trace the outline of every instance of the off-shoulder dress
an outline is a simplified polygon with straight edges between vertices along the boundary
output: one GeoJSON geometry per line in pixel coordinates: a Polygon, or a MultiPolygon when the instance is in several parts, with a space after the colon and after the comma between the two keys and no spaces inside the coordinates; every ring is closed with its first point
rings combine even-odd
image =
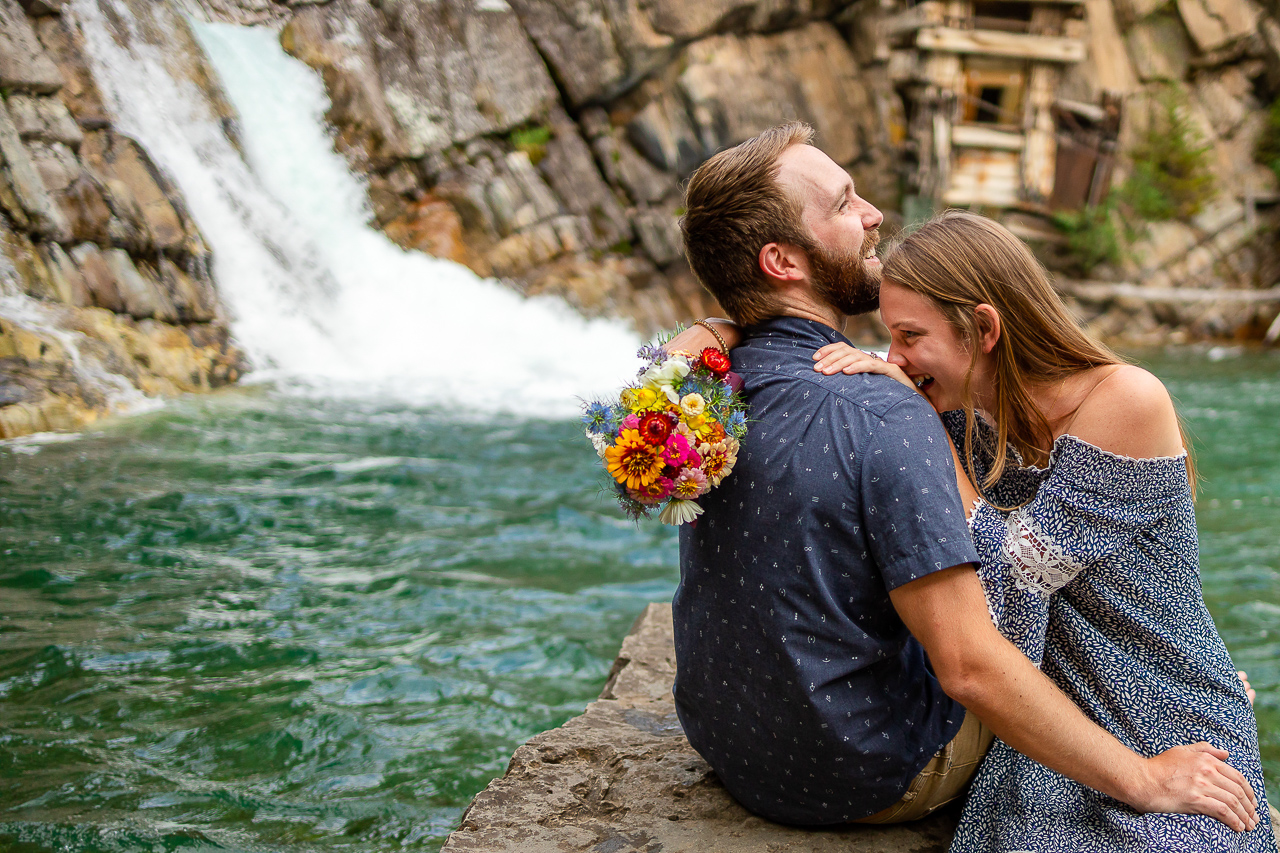
{"type": "MultiPolygon", "coordinates": [[[[1176,745],[1205,741],[1231,752],[1229,760],[1249,781],[1259,800],[1260,823],[1254,830],[1237,834],[1213,818],[1175,814],[1140,814],[1124,804],[1055,773],[996,740],[976,777],[951,848],[954,853],[1013,853],[1017,851],[1253,851],[1273,853],[1276,849],[1266,805],[1255,718],[1232,661],[1205,606],[1200,582],[1196,525],[1185,456],[1136,459],[1115,455],[1068,434],[1056,439],[1047,467],[1012,469],[989,496],[1004,507],[1030,500],[1011,512],[980,501],[970,521],[988,605],[997,627],[1094,720],[1139,754],[1152,756],[1176,745]]],[[[963,413],[945,413],[948,429],[962,448],[963,413]]],[[[983,477],[990,454],[975,453],[976,474],[983,477]]],[[[992,433],[988,428],[976,445],[989,447],[992,433]]]]}

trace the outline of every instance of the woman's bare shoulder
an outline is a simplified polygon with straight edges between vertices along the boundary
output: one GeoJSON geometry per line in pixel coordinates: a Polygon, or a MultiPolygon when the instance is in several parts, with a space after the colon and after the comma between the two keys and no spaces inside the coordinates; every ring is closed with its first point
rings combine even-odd
{"type": "Polygon", "coordinates": [[[1091,370],[1099,379],[1085,397],[1069,430],[1071,434],[1112,453],[1135,458],[1147,458],[1179,455],[1183,451],[1182,437],[1172,399],[1163,383],[1147,370],[1133,365],[1117,365],[1091,370]]]}

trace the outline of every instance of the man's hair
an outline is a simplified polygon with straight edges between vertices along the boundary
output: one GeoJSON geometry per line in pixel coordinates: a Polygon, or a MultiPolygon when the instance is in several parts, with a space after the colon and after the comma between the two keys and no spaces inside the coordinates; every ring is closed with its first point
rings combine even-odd
{"type": "Polygon", "coordinates": [[[750,325],[778,315],[780,307],[774,288],[759,266],[758,255],[763,246],[772,242],[790,243],[808,251],[814,244],[800,220],[802,206],[778,185],[779,157],[793,145],[811,144],[814,132],[808,124],[796,121],[774,127],[735,147],[716,154],[697,169],[690,178],[685,191],[685,213],[680,221],[686,256],[694,274],[736,323],[750,325]]]}

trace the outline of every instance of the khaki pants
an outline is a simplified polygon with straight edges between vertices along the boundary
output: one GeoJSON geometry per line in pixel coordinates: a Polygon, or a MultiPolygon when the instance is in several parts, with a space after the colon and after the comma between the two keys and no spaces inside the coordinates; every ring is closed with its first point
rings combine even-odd
{"type": "Polygon", "coordinates": [[[914,821],[924,817],[961,796],[993,741],[994,734],[972,713],[967,712],[958,734],[925,765],[898,802],[880,812],[854,822],[880,824],[914,821]]]}

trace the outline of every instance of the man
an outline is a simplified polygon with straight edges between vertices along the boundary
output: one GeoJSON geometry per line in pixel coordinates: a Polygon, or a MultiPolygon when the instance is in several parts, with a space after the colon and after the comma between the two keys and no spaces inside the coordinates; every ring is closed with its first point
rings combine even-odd
{"type": "Polygon", "coordinates": [[[1255,825],[1253,794],[1242,776],[1208,745],[1176,748],[1150,759],[1137,756],[1089,720],[992,625],[975,571],[962,498],[957,490],[953,452],[938,419],[923,397],[877,374],[826,376],[813,370],[813,351],[837,340],[847,316],[877,307],[879,211],[858,196],[847,173],[811,144],[812,130],[795,122],[773,129],[709,160],[689,179],[682,228],[692,270],[747,334],[733,353],[734,370],[743,376],[752,424],[732,476],[702,500],[705,513],[681,532],[681,583],[674,600],[677,710],[690,741],[744,806],[777,822],[808,825],[915,820],[960,795],[994,735],[1033,759],[1143,811],[1184,811],[1212,815],[1238,830],[1255,825]]]}

